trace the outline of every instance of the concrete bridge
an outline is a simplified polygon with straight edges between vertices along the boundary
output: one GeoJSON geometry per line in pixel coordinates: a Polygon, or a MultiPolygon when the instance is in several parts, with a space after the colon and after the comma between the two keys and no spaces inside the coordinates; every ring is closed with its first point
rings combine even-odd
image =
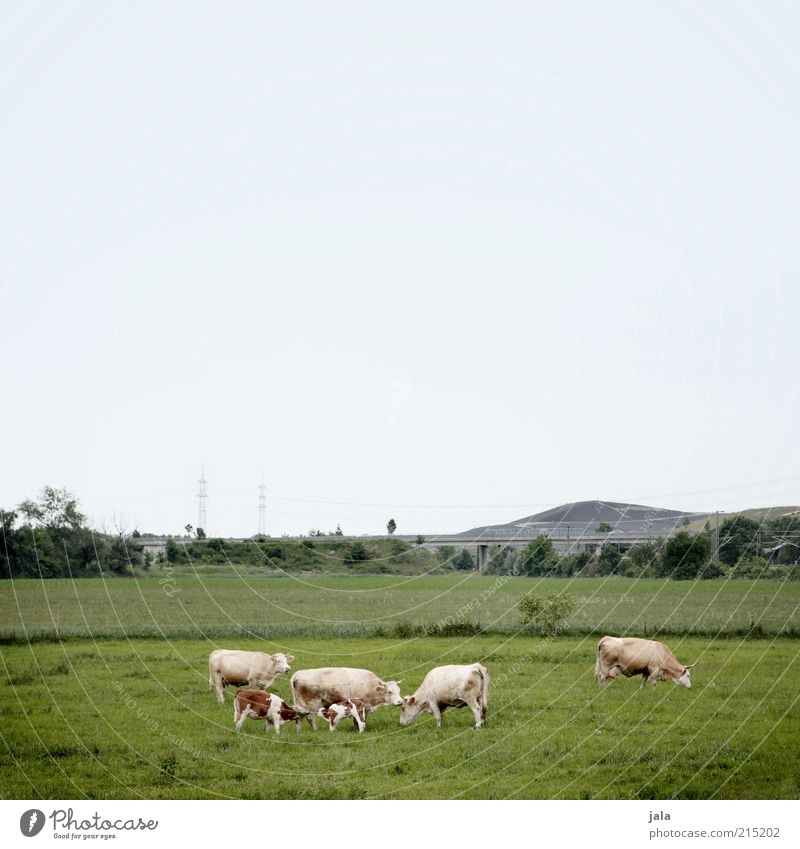
{"type": "MultiPolygon", "coordinates": [[[[396,534],[391,537],[384,535],[351,535],[295,536],[267,537],[266,541],[271,543],[312,541],[317,542],[369,542],[375,540],[396,539],[434,551],[443,545],[471,551],[475,555],[478,571],[483,573],[489,560],[491,547],[509,547],[522,550],[534,539],[540,536],[547,536],[552,540],[555,550],[560,554],[576,553],[581,551],[598,552],[606,543],[629,546],[653,542],[657,536],[617,530],[613,530],[607,533],[587,532],[585,528],[558,527],[554,528],[517,530],[485,529],[473,536],[469,534],[405,535],[396,534]],[[417,542],[421,535],[423,542],[417,542]]],[[[168,537],[141,537],[129,540],[129,544],[143,553],[148,552],[154,559],[165,550],[168,537]]],[[[173,537],[176,544],[203,543],[207,541],[184,537],[173,537]]],[[[256,537],[241,538],[222,538],[225,543],[255,542],[256,537]]]]}

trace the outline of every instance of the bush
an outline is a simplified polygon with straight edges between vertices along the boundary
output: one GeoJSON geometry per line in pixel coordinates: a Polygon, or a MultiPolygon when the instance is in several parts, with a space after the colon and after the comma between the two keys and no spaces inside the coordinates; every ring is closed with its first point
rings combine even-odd
{"type": "Polygon", "coordinates": [[[452,560],[452,567],[457,570],[467,571],[471,571],[475,569],[475,561],[470,552],[464,549],[452,560]]]}
{"type": "Polygon", "coordinates": [[[348,554],[345,559],[346,563],[350,564],[367,561],[369,557],[368,553],[363,543],[357,541],[351,544],[348,554]]]}
{"type": "Polygon", "coordinates": [[[543,636],[551,636],[561,632],[565,621],[578,605],[570,593],[552,593],[545,596],[525,595],[518,603],[518,607],[521,613],[523,624],[536,628],[543,636]]]}
{"type": "Polygon", "coordinates": [[[712,579],[726,576],[726,567],[719,561],[711,560],[701,570],[699,577],[703,579],[712,579]]]}
{"type": "Polygon", "coordinates": [[[744,559],[737,563],[730,571],[730,577],[734,578],[755,579],[767,577],[770,573],[770,568],[767,562],[763,557],[757,556],[754,556],[744,559]]]}
{"type": "Polygon", "coordinates": [[[572,576],[583,571],[591,559],[591,553],[584,551],[562,556],[558,562],[557,569],[559,575],[568,576],[572,576]]]}
{"type": "Polygon", "coordinates": [[[524,550],[521,560],[521,567],[522,573],[531,576],[541,576],[553,573],[557,567],[558,559],[553,542],[549,537],[542,535],[535,538],[524,550]]]}
{"type": "Polygon", "coordinates": [[[685,531],[681,531],[670,539],[665,546],[658,567],[659,576],[677,579],[692,579],[699,575],[704,567],[709,561],[710,549],[708,538],[704,535],[691,535],[685,531]]]}
{"type": "Polygon", "coordinates": [[[166,541],[165,548],[165,558],[170,563],[175,563],[178,559],[180,552],[178,547],[173,538],[169,537],[166,541]]]}
{"type": "Polygon", "coordinates": [[[597,571],[597,575],[608,575],[615,574],[621,570],[621,566],[623,555],[623,551],[619,545],[603,545],[598,558],[597,571]]]}

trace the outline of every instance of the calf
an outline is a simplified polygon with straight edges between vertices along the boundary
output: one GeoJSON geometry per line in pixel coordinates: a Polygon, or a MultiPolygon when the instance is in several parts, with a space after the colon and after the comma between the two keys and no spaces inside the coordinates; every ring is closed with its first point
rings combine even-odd
{"type": "Polygon", "coordinates": [[[239,731],[247,718],[265,721],[265,732],[271,723],[276,733],[280,734],[280,724],[293,721],[301,722],[306,712],[289,706],[279,697],[273,694],[259,690],[237,690],[234,700],[234,719],[236,731],[239,731]]]}
{"type": "Polygon", "coordinates": [[[356,726],[361,734],[364,731],[366,719],[366,704],[362,699],[355,698],[351,699],[339,701],[332,704],[326,708],[320,707],[317,714],[328,721],[330,732],[334,732],[340,720],[347,717],[352,717],[356,726]]]}

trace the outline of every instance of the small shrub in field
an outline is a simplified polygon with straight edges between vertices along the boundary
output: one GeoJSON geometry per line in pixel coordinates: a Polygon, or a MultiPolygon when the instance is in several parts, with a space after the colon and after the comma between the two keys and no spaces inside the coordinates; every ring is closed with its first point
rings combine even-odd
{"type": "Polygon", "coordinates": [[[473,636],[481,634],[481,628],[479,623],[461,622],[445,622],[443,623],[435,623],[424,628],[424,635],[431,637],[452,637],[473,636]]]}
{"type": "Polygon", "coordinates": [[[542,635],[550,636],[558,633],[561,629],[564,622],[577,606],[575,599],[568,593],[552,593],[545,596],[526,595],[519,601],[518,606],[522,616],[523,623],[537,628],[542,635]]]}
{"type": "Polygon", "coordinates": [[[172,748],[162,757],[160,764],[161,779],[164,781],[170,782],[176,779],[178,764],[176,749],[172,748]]]}
{"type": "Polygon", "coordinates": [[[409,623],[405,622],[397,622],[393,630],[395,637],[402,639],[408,639],[417,635],[417,628],[409,623]]]}

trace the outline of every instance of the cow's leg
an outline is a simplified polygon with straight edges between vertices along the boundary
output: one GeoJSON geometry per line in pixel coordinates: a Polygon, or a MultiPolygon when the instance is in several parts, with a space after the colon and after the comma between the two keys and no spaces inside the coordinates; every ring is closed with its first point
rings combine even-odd
{"type": "Polygon", "coordinates": [[[477,698],[469,705],[473,713],[475,720],[475,729],[482,727],[485,715],[480,704],[480,702],[477,698]]]}
{"type": "Polygon", "coordinates": [[[240,712],[239,717],[236,724],[236,731],[240,731],[246,719],[251,715],[251,711],[249,707],[245,707],[245,709],[240,712]]]}
{"type": "Polygon", "coordinates": [[[646,672],[642,674],[642,680],[639,689],[641,690],[645,688],[648,682],[649,678],[649,673],[646,672]]]}
{"type": "Polygon", "coordinates": [[[223,678],[221,672],[215,670],[214,677],[214,687],[216,695],[217,700],[220,704],[224,703],[223,678]]]}
{"type": "Polygon", "coordinates": [[[236,699],[234,699],[234,722],[236,731],[240,730],[239,720],[240,716],[239,706],[236,699]]]}
{"type": "Polygon", "coordinates": [[[353,715],[353,719],[356,726],[360,734],[364,731],[365,725],[357,711],[353,715]]]}
{"type": "Polygon", "coordinates": [[[430,708],[436,722],[437,728],[441,728],[442,711],[437,703],[431,701],[430,708]]]}

